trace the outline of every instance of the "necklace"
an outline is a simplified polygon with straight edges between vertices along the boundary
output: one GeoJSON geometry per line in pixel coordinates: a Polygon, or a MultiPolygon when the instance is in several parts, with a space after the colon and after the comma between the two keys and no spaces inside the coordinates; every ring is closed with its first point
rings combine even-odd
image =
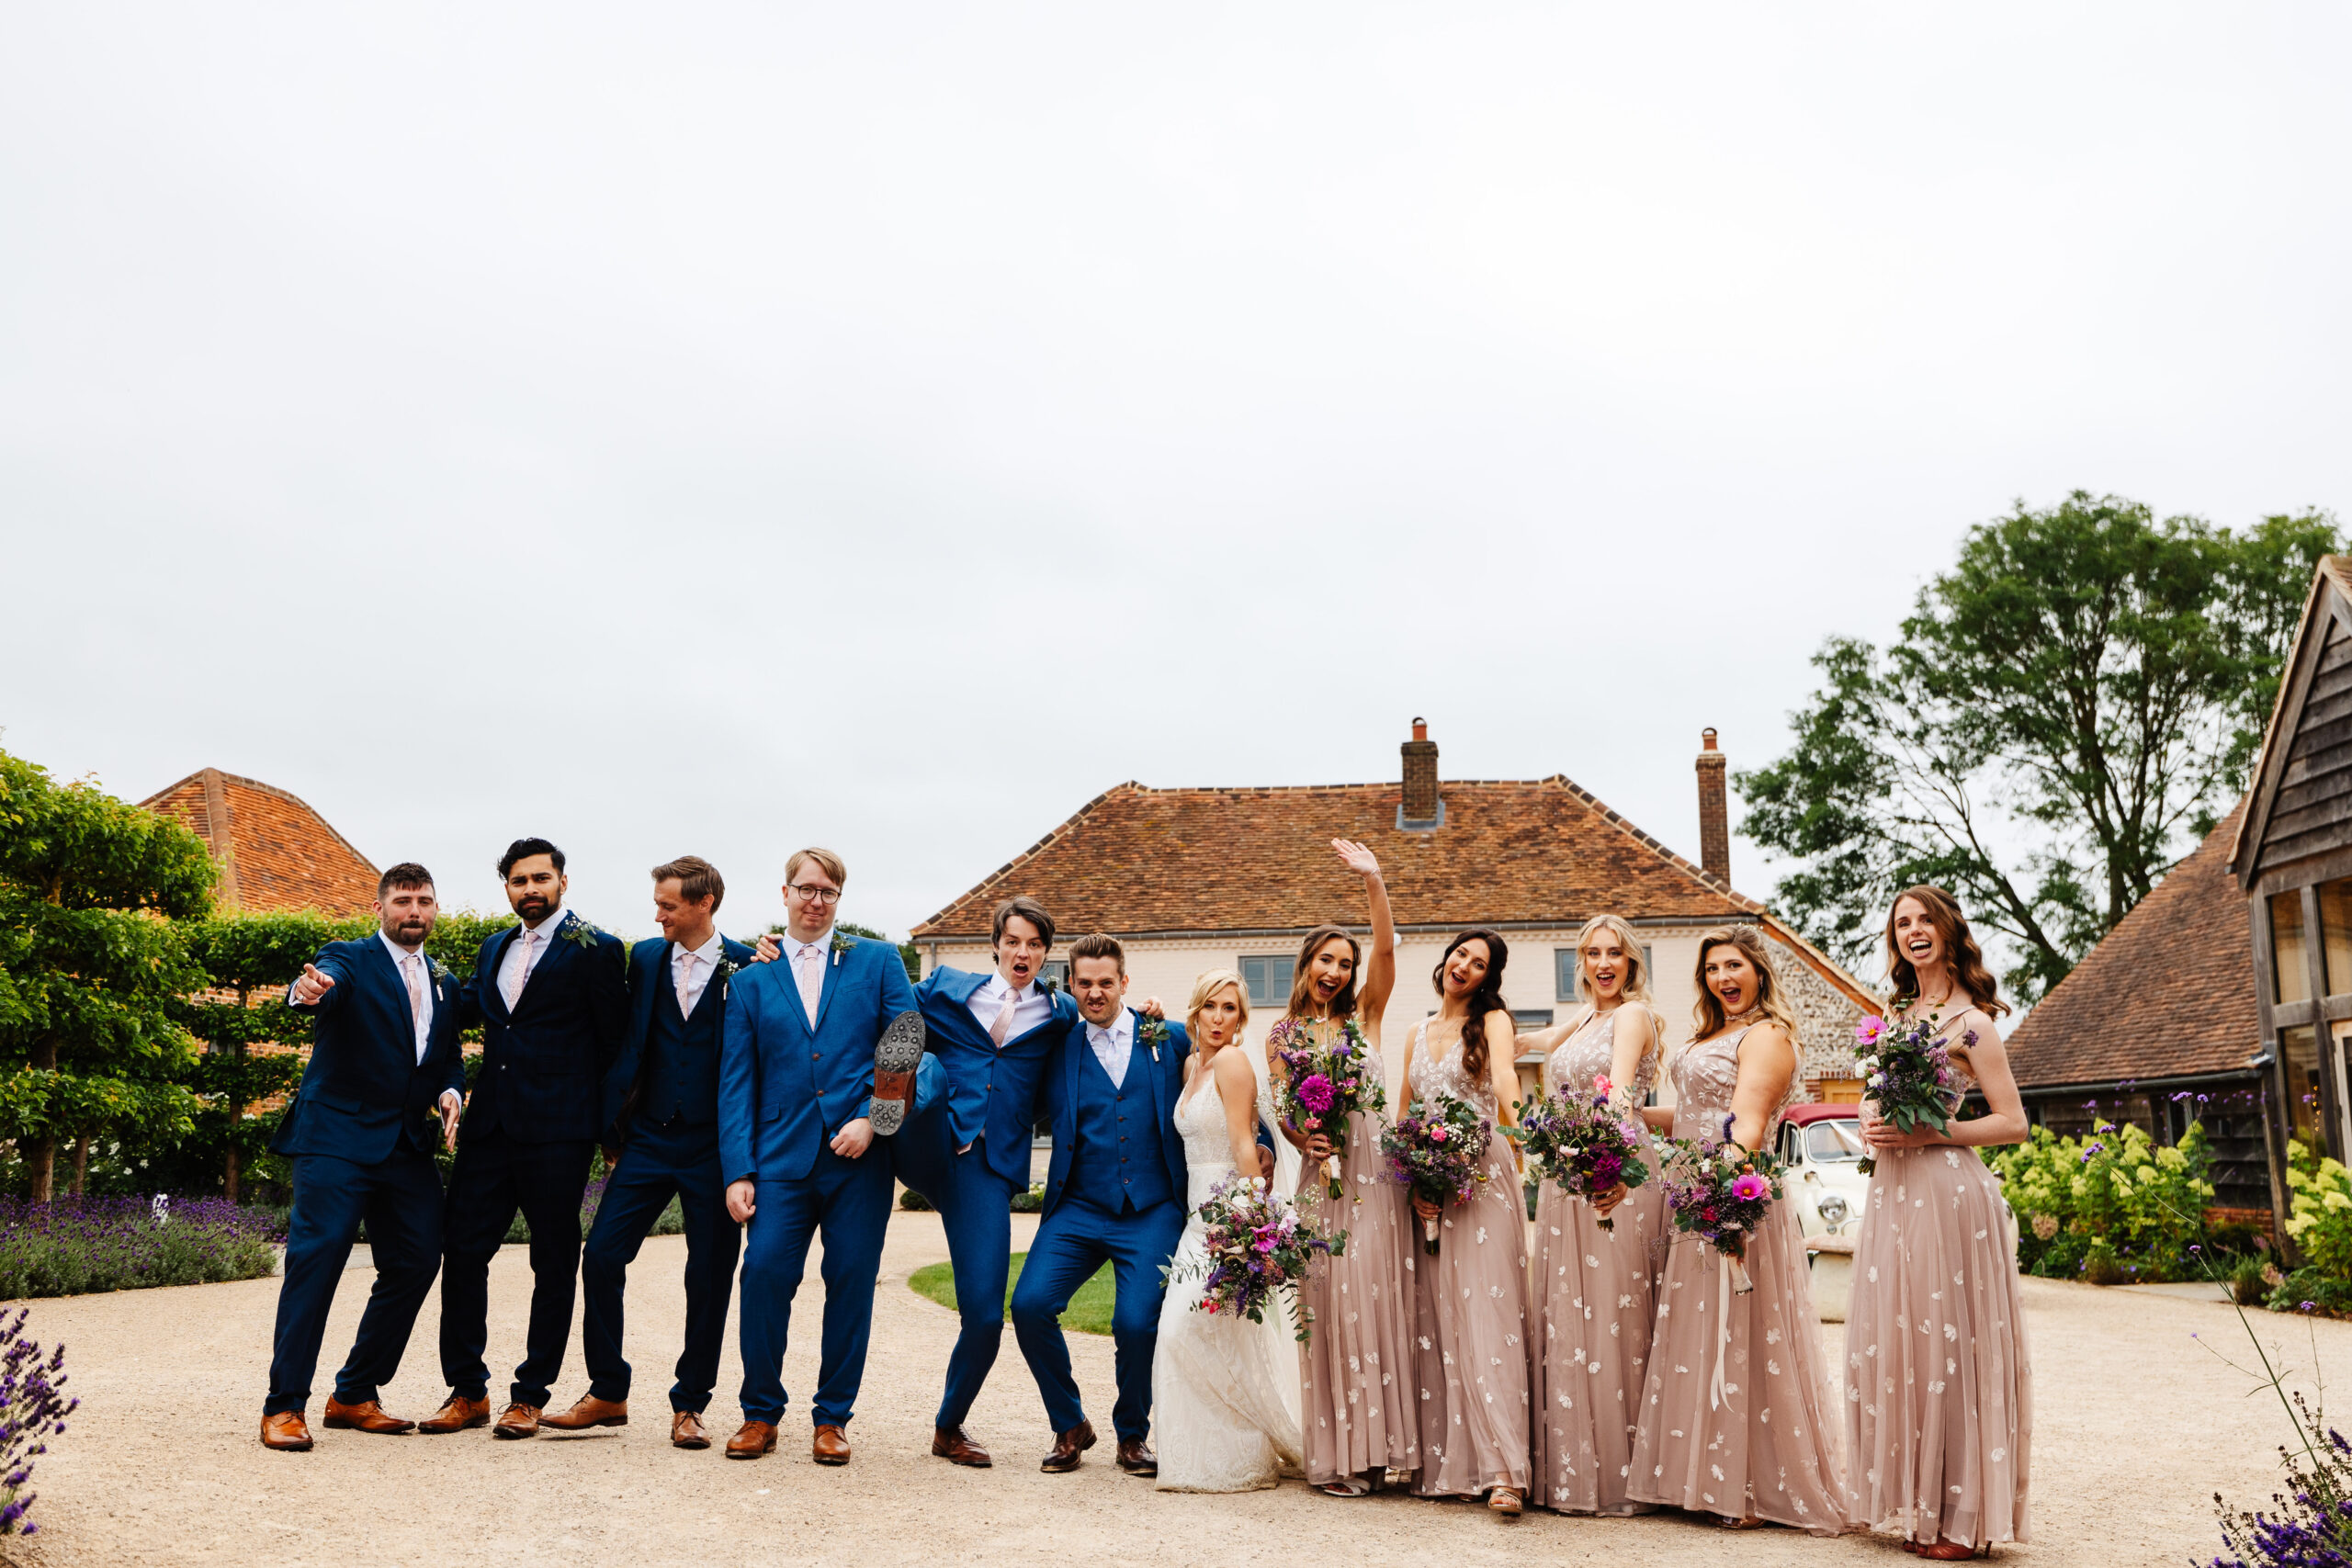
{"type": "Polygon", "coordinates": [[[1742,1012],[1726,1018],[1725,1029],[1750,1025],[1765,1016],[1761,1001],[1742,1012]]]}

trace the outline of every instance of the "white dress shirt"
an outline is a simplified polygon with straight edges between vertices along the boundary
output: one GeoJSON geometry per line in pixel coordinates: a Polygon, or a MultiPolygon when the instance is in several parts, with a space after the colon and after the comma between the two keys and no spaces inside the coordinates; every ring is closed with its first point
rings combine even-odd
{"type": "Polygon", "coordinates": [[[826,965],[831,956],[831,925],[806,943],[787,931],[778,934],[782,959],[794,976],[811,1030],[816,1028],[826,965]]]}
{"type": "MultiPolygon", "coordinates": [[[[1046,1022],[1053,1012],[1051,994],[1033,981],[1020,990],[1012,1022],[1006,1035],[1006,1043],[1046,1022]]],[[[1001,973],[992,971],[986,981],[974,992],[967,1006],[986,1036],[992,1030],[1007,995],[1013,991],[1001,973]]]]}
{"type": "Polygon", "coordinates": [[[683,1017],[691,1017],[722,953],[722,937],[714,930],[708,940],[699,947],[692,950],[674,944],[672,958],[673,968],[673,987],[683,1017]]]}
{"type": "Polygon", "coordinates": [[[529,973],[543,962],[566,914],[560,906],[547,916],[537,928],[526,927],[519,931],[502,959],[497,979],[499,990],[510,1013],[518,1003],[529,973]],[[527,953],[529,968],[526,967],[527,953]]]}
{"type": "Polygon", "coordinates": [[[422,996],[421,1003],[413,1009],[415,1061],[421,1064],[427,1054],[434,1010],[434,991],[429,962],[420,950],[413,952],[393,942],[379,930],[379,938],[392,959],[404,988],[413,998],[422,996]],[[413,987],[410,984],[412,967],[416,982],[413,987]]]}
{"type": "Polygon", "coordinates": [[[1089,1044],[1116,1089],[1121,1087],[1132,1052],[1135,1016],[1122,1006],[1111,1025],[1104,1027],[1089,1022],[1086,1027],[1089,1044]]]}

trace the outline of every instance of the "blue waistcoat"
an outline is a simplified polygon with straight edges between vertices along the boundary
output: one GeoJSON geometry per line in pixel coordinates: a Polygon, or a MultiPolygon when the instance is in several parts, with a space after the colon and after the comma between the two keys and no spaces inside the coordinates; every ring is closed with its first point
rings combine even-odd
{"type": "Polygon", "coordinates": [[[706,983],[690,1018],[681,1018],[672,964],[661,964],[645,1043],[649,1055],[642,1104],[647,1124],[662,1125],[676,1114],[688,1125],[707,1126],[716,1124],[718,1048],[724,1012],[720,984],[706,983]]]}
{"type": "Polygon", "coordinates": [[[1088,1201],[1116,1213],[1144,1210],[1179,1196],[1171,1187],[1166,1142],[1176,1137],[1172,1125],[1164,1125],[1152,1088],[1149,1056],[1129,1041],[1127,1069],[1116,1088],[1080,1030],[1073,1032],[1069,1048],[1079,1054],[1072,1189],[1088,1201]]]}

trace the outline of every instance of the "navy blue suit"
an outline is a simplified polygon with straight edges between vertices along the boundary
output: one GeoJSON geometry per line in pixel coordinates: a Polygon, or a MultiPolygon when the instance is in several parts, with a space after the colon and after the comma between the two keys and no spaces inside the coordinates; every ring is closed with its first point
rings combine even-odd
{"type": "Polygon", "coordinates": [[[1047,1073],[1045,1091],[1052,1114],[1053,1144],[1042,1221],[1012,1297],[1011,1311],[1019,1345],[1039,1385],[1053,1432],[1068,1432],[1086,1420],[1059,1320],[1071,1297],[1107,1260],[1114,1269],[1114,1323],[1117,1390],[1113,1423],[1120,1442],[1142,1442],[1148,1436],[1158,1325],[1165,1288],[1160,1273],[1172,1256],[1185,1222],[1187,1169],[1182,1137],[1172,1123],[1191,1046],[1182,1028],[1170,1024],[1156,1049],[1142,1043],[1143,1016],[1130,1009],[1131,1034],[1124,1074],[1115,1086],[1101,1063],[1083,1024],[1070,1031],[1047,1073]]]}
{"type": "Polygon", "coordinates": [[[746,1421],[779,1422],[788,1397],[780,1378],[792,1303],[804,1272],[808,1242],[822,1230],[825,1306],[812,1425],[846,1426],[853,1414],[870,1338],[874,1290],[893,1195],[890,1155],[882,1139],[854,1160],[834,1154],[829,1145],[845,1124],[868,1114],[876,1044],[891,1020],[915,1004],[897,948],[888,943],[837,937],[846,947],[827,953],[813,1028],[792,966],[790,941],[782,958],[736,974],[727,1005],[718,1099],[719,1159],[724,1179],[755,1183],[754,1212],[748,1224],[741,1286],[741,1408],[746,1421]]]}
{"type": "MultiPolygon", "coordinates": [[[[718,1141],[718,1081],[729,977],[708,974],[690,1016],[681,1013],[675,984],[674,942],[655,938],[637,943],[631,956],[628,1030],[604,1086],[605,1143],[621,1153],[597,1209],[582,1254],[582,1345],[594,1397],[620,1403],[628,1397],[632,1371],[622,1351],[626,1274],[650,1230],[673,1197],[680,1202],[685,1229],[685,1337],[670,1394],[673,1410],[700,1412],[707,1408],[718,1373],[741,1231],[726,1211],[718,1141]]],[[[721,961],[736,968],[752,962],[752,948],[721,937],[721,961]]]]}
{"type": "Polygon", "coordinates": [[[317,1003],[295,1009],[314,1018],[314,1045],[296,1099],[271,1144],[274,1151],[292,1157],[294,1194],[265,1415],[304,1410],[332,1301],[363,1219],[368,1230],[377,1276],[349,1358],[337,1375],[335,1396],[347,1404],[372,1400],[395,1371],[440,1261],[443,1195],[432,1152],[439,1126],[427,1122],[443,1092],[463,1088],[460,987],[445,971],[431,979],[435,998],[425,1055],[418,1061],[410,998],[398,967],[379,936],[328,944],[313,963],[335,982],[317,1003]]]}
{"type": "Polygon", "coordinates": [[[968,1006],[989,976],[944,966],[925,977],[916,993],[947,1092],[908,1122],[897,1139],[899,1178],[932,1200],[948,1240],[961,1325],[934,1424],[947,1429],[963,1424],[1001,1348],[1011,1247],[1010,1203],[1012,1193],[1028,1187],[1031,1141],[1040,1088],[1048,1064],[1080,1019],[1068,996],[1053,992],[1048,1019],[997,1048],[968,1006]]]}
{"type": "Polygon", "coordinates": [[[487,1396],[487,1272],[518,1210],[528,1223],[534,1281],[525,1358],[516,1367],[509,1395],[514,1403],[544,1407],[569,1338],[581,1250],[580,1213],[596,1137],[604,1126],[603,1083],[627,1024],[627,953],[620,941],[564,909],[542,923],[548,941],[512,1010],[497,984],[503,959],[523,931],[511,927],[482,944],[465,999],[469,1021],[478,1017],[484,1029],[483,1065],[467,1109],[445,1219],[440,1348],[443,1375],[458,1397],[487,1396]]]}

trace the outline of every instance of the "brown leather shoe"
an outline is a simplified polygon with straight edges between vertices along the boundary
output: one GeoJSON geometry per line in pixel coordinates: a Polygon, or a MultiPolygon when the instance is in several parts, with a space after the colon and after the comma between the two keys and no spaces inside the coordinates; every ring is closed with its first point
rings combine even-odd
{"type": "Polygon", "coordinates": [[[916,1075],[924,1053],[926,1032],[920,1010],[909,1010],[893,1019],[876,1045],[874,1085],[868,1112],[876,1135],[886,1136],[897,1134],[912,1107],[916,1075]]]}
{"type": "Polygon", "coordinates": [[[812,1457],[816,1463],[830,1465],[846,1464],[852,1457],[852,1450],[841,1426],[824,1423],[814,1427],[812,1457]]]}
{"type": "Polygon", "coordinates": [[[418,1424],[418,1430],[424,1434],[443,1435],[488,1425],[491,1419],[487,1398],[469,1399],[451,1395],[435,1414],[418,1424]]]}
{"type": "Polygon", "coordinates": [[[570,1431],[603,1427],[607,1427],[627,1426],[628,1420],[627,1402],[612,1402],[600,1399],[591,1394],[584,1394],[565,1412],[540,1416],[538,1425],[548,1428],[570,1431]]]}
{"type": "Polygon", "coordinates": [[[264,1416],[261,1425],[261,1442],[266,1448],[281,1451],[307,1452],[312,1449],[313,1443],[303,1414],[298,1410],[264,1416]]]}
{"type": "Polygon", "coordinates": [[[673,1446],[681,1449],[696,1450],[708,1449],[711,1439],[697,1413],[691,1411],[675,1411],[673,1415],[671,1440],[673,1446]]]}
{"type": "Polygon", "coordinates": [[[416,1422],[390,1416],[375,1400],[345,1404],[330,1395],[324,1406],[322,1425],[333,1429],[352,1429],[379,1434],[406,1434],[415,1427],[416,1422]]]}
{"type": "Polygon", "coordinates": [[[933,1456],[944,1458],[956,1464],[978,1468],[987,1468],[992,1466],[992,1461],[988,1453],[970,1441],[959,1427],[935,1428],[932,1450],[933,1456]]]}
{"type": "Polygon", "coordinates": [[[1090,1422],[1082,1421],[1078,1427],[1057,1435],[1053,1448],[1041,1463],[1041,1471],[1047,1473],[1064,1473],[1076,1471],[1080,1465],[1081,1453],[1096,1445],[1097,1437],[1090,1422]]]}
{"type": "Polygon", "coordinates": [[[748,1460],[756,1459],[773,1451],[777,1444],[777,1432],[775,1424],[747,1419],[736,1434],[728,1441],[725,1451],[728,1458],[748,1460]]]}
{"type": "Polygon", "coordinates": [[[1122,1440],[1117,1447],[1115,1462],[1119,1470],[1131,1474],[1147,1477],[1156,1477],[1159,1472],[1157,1456],[1143,1440],[1129,1441],[1122,1440]]]}
{"type": "Polygon", "coordinates": [[[539,1428],[542,1408],[514,1401],[503,1410],[492,1429],[493,1437],[508,1439],[526,1438],[536,1435],[539,1428]]]}

